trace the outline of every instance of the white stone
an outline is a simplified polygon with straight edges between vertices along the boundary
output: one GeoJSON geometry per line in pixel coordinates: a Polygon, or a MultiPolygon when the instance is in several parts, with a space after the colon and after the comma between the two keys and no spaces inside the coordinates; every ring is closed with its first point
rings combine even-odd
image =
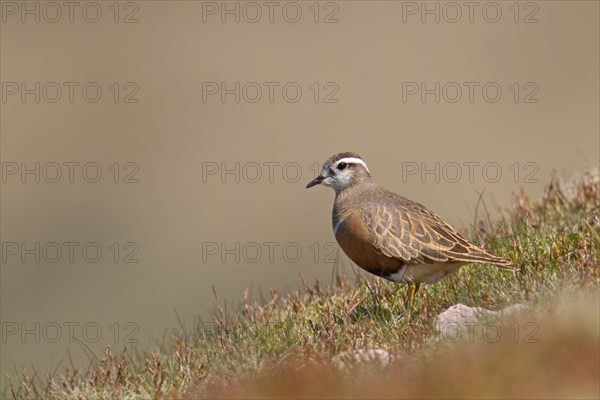
{"type": "Polygon", "coordinates": [[[366,364],[380,368],[383,368],[389,365],[394,359],[393,355],[386,350],[382,349],[360,349],[358,350],[354,350],[343,352],[333,357],[331,361],[335,367],[341,370],[350,368],[359,365],[366,364]]]}
{"type": "Polygon", "coordinates": [[[501,325],[498,321],[511,315],[522,311],[528,307],[522,304],[516,304],[499,311],[493,311],[478,307],[471,307],[461,304],[457,304],[438,315],[435,326],[437,332],[434,338],[430,339],[436,342],[446,342],[453,343],[461,341],[467,341],[471,342],[480,339],[492,341],[499,339],[498,334],[501,334],[501,325]]]}

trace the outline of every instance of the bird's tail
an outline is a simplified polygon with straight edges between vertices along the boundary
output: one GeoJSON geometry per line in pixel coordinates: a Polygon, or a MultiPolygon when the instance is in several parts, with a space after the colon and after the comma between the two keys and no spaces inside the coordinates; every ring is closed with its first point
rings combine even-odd
{"type": "Polygon", "coordinates": [[[457,258],[457,261],[461,261],[469,263],[486,264],[493,265],[501,269],[516,271],[520,269],[513,264],[513,263],[495,255],[481,248],[476,247],[469,249],[469,253],[455,258],[457,258]]]}

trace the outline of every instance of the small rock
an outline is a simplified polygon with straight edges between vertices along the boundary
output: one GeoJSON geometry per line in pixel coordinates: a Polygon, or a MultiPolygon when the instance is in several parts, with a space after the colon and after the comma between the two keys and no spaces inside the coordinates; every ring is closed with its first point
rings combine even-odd
{"type": "Polygon", "coordinates": [[[436,343],[442,341],[456,343],[454,342],[465,341],[473,342],[477,338],[489,341],[499,340],[498,331],[500,324],[496,321],[524,310],[526,306],[522,304],[516,304],[499,311],[493,311],[478,307],[470,307],[462,304],[458,304],[449,308],[438,316],[435,325],[437,333],[433,339],[436,343]]]}
{"type": "Polygon", "coordinates": [[[494,312],[480,307],[470,307],[462,304],[458,304],[449,308],[440,314],[438,315],[436,323],[436,330],[441,331],[446,327],[452,325],[465,325],[469,323],[474,323],[486,318],[494,314],[494,312]]]}
{"type": "Polygon", "coordinates": [[[358,349],[360,350],[355,350],[343,352],[333,357],[331,361],[335,367],[341,370],[346,369],[360,365],[366,364],[380,368],[383,368],[387,366],[393,361],[394,357],[387,350],[381,349],[358,349]]]}

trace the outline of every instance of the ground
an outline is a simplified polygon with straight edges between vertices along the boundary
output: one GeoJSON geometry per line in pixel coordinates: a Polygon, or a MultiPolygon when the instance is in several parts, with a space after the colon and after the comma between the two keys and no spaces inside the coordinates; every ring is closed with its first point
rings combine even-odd
{"type": "Polygon", "coordinates": [[[542,198],[535,201],[516,193],[511,209],[495,222],[485,218],[467,233],[475,242],[521,267],[518,273],[502,271],[490,266],[466,266],[457,274],[420,290],[411,311],[404,308],[405,287],[355,271],[339,272],[334,284],[308,283],[299,277],[299,289],[282,294],[272,290],[267,301],[257,301],[247,292],[242,303],[232,308],[215,295],[215,320],[193,331],[175,332],[167,344],[136,357],[107,350],[89,371],[63,371],[43,379],[24,375],[12,377],[12,384],[4,390],[4,397],[66,399],[125,398],[340,397],[430,397],[600,398],[600,338],[598,293],[600,278],[600,173],[589,170],[570,182],[550,181],[542,198]],[[524,305],[517,312],[461,325],[436,324],[439,314],[457,304],[497,311],[516,304],[524,305]],[[384,362],[379,358],[339,363],[339,359],[350,360],[357,354],[386,354],[384,362]]]}

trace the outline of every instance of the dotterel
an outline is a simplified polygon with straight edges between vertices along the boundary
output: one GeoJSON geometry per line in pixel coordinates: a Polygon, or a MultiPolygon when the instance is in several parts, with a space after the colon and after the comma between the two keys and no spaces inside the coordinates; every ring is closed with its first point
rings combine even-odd
{"type": "Polygon", "coordinates": [[[422,205],[386,189],[373,182],[367,165],[357,153],[343,152],[332,156],[324,162],[320,175],[308,184],[307,188],[320,184],[334,188],[335,198],[332,219],[334,236],[345,254],[362,269],[386,279],[410,284],[407,298],[408,306],[412,306],[413,298],[421,283],[433,283],[457,271],[462,266],[469,263],[490,264],[503,269],[516,270],[513,264],[472,243],[434,213],[422,205]]]}

